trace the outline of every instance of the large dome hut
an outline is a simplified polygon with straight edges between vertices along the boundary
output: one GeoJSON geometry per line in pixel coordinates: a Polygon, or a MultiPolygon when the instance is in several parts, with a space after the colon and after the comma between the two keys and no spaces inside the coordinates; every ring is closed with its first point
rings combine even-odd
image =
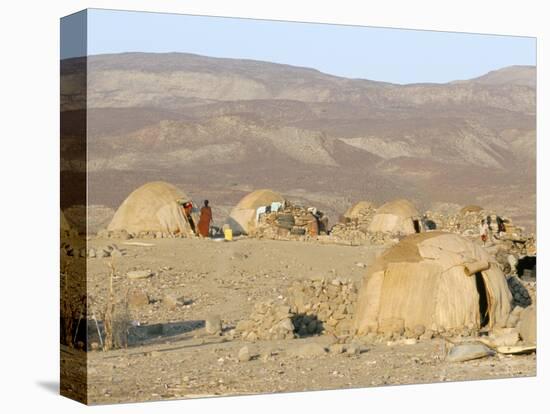
{"type": "Polygon", "coordinates": [[[134,234],[159,232],[167,234],[178,234],[193,235],[193,230],[183,211],[182,204],[191,200],[185,193],[169,183],[159,181],[146,183],[132,192],[123,202],[116,212],[107,229],[111,231],[123,230],[134,234]]]}
{"type": "Polygon", "coordinates": [[[435,231],[408,236],[382,254],[368,270],[359,293],[354,325],[359,335],[370,332],[385,333],[406,329],[413,330],[419,326],[438,332],[449,331],[479,330],[483,327],[489,328],[504,326],[511,309],[511,296],[506,279],[495,260],[480,246],[456,234],[435,231]]]}

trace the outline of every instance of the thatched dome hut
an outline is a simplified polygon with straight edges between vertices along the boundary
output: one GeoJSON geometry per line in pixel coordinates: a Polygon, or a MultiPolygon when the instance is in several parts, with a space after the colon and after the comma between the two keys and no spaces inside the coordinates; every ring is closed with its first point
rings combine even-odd
{"type": "Polygon", "coordinates": [[[436,332],[468,329],[477,330],[484,326],[490,328],[504,325],[510,312],[512,298],[504,275],[495,260],[480,246],[456,234],[437,231],[412,235],[405,238],[382,254],[369,268],[360,290],[355,318],[355,327],[359,334],[370,332],[385,333],[389,331],[401,329],[412,329],[421,325],[436,332]]]}
{"type": "Polygon", "coordinates": [[[182,191],[171,184],[159,181],[145,184],[134,191],[127,197],[118,209],[108,227],[108,231],[124,230],[130,233],[159,232],[173,234],[193,234],[191,227],[185,216],[180,204],[184,201],[190,201],[189,197],[182,191]]]}
{"type": "Polygon", "coordinates": [[[255,230],[257,223],[256,219],[258,208],[272,205],[272,203],[284,203],[284,199],[282,195],[274,191],[267,189],[260,189],[252,192],[242,198],[238,204],[234,207],[229,216],[228,223],[232,229],[237,234],[251,234],[255,230]]]}
{"type": "Polygon", "coordinates": [[[411,234],[420,232],[420,223],[419,219],[420,214],[413,204],[407,200],[399,199],[382,205],[377,211],[372,220],[369,226],[369,231],[374,232],[396,233],[407,234],[411,234]]]}

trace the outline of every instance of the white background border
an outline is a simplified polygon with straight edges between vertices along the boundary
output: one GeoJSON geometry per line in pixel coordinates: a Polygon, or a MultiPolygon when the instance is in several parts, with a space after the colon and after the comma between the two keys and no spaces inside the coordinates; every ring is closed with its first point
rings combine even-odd
{"type": "Polygon", "coordinates": [[[547,93],[549,65],[546,43],[549,39],[549,26],[544,1],[432,1],[412,0],[372,2],[288,0],[256,1],[126,0],[98,1],[62,0],[49,2],[20,0],[3,4],[0,16],[1,49],[0,78],[0,159],[2,195],[0,199],[0,304],[1,406],[3,410],[44,411],[59,413],[85,411],[83,406],[57,395],[55,384],[58,379],[58,306],[59,132],[59,18],[87,7],[174,12],[196,14],[455,31],[534,36],[538,38],[538,191],[539,301],[538,378],[346,390],[122,405],[91,408],[103,412],[178,412],[184,411],[217,412],[320,412],[364,411],[445,413],[504,412],[544,412],[549,387],[547,355],[544,351],[547,337],[545,299],[548,295],[544,272],[547,263],[548,221],[540,212],[548,210],[547,191],[543,187],[549,169],[546,165],[548,121],[540,115],[548,112],[547,93]]]}

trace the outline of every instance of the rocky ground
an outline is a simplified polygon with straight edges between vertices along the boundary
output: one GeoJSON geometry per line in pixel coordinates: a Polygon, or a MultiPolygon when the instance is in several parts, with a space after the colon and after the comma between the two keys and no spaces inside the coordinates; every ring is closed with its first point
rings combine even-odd
{"type": "MultiPolygon", "coordinates": [[[[288,301],[295,307],[295,298],[286,296],[298,287],[309,287],[313,291],[317,283],[310,280],[339,281],[337,292],[353,292],[345,287],[360,282],[366,267],[384,247],[327,245],[322,243],[248,239],[242,238],[231,242],[197,239],[114,240],[93,238],[89,245],[98,252],[108,249],[117,253],[88,259],[89,312],[97,315],[100,327],[108,301],[111,280],[109,263],[114,267],[112,282],[117,317],[125,318],[130,333],[127,348],[101,352],[98,336],[90,329],[90,351],[88,355],[89,403],[108,403],[208,396],[281,392],[464,380],[532,376],[536,374],[536,354],[507,356],[499,354],[482,359],[464,362],[451,362],[444,360],[450,344],[445,339],[425,337],[394,340],[370,337],[359,341],[350,337],[304,330],[299,335],[275,336],[267,340],[247,340],[234,327],[257,314],[257,304],[288,301]]],[[[62,347],[62,367],[82,358],[83,351],[62,347]]],[[[318,282],[329,287],[332,282],[318,282]]]]}

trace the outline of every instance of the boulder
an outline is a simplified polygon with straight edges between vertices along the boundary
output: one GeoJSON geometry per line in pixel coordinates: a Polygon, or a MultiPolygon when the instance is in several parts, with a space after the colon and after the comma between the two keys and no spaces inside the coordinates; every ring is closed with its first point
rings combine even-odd
{"type": "Polygon", "coordinates": [[[246,362],[251,360],[251,355],[248,347],[246,346],[245,346],[241,348],[238,353],[238,360],[241,362],[246,362]]]}
{"type": "Polygon", "coordinates": [[[531,305],[522,312],[520,320],[518,324],[519,334],[524,343],[532,344],[536,344],[536,309],[534,305],[531,305]]]}
{"type": "Polygon", "coordinates": [[[293,355],[303,358],[309,358],[318,357],[326,354],[326,350],[323,346],[318,343],[312,342],[313,343],[308,343],[298,346],[291,351],[293,355]]]}
{"type": "Polygon", "coordinates": [[[142,279],[147,278],[153,276],[153,273],[149,270],[135,270],[127,272],[126,276],[130,279],[142,279]]]}
{"type": "Polygon", "coordinates": [[[380,333],[385,334],[392,334],[400,336],[404,334],[404,320],[395,318],[391,318],[389,319],[384,319],[380,322],[379,329],[380,333]]]}
{"type": "Polygon", "coordinates": [[[329,346],[329,352],[333,354],[341,354],[345,352],[346,350],[346,348],[344,344],[340,344],[336,343],[329,346]]]}
{"type": "Polygon", "coordinates": [[[450,362],[462,362],[486,357],[491,356],[495,354],[495,352],[485,345],[480,343],[467,343],[453,346],[450,350],[445,359],[450,362]]]}
{"type": "Polygon", "coordinates": [[[217,335],[221,333],[222,328],[222,324],[221,319],[219,315],[209,315],[205,320],[205,329],[208,334],[217,335]]]}

